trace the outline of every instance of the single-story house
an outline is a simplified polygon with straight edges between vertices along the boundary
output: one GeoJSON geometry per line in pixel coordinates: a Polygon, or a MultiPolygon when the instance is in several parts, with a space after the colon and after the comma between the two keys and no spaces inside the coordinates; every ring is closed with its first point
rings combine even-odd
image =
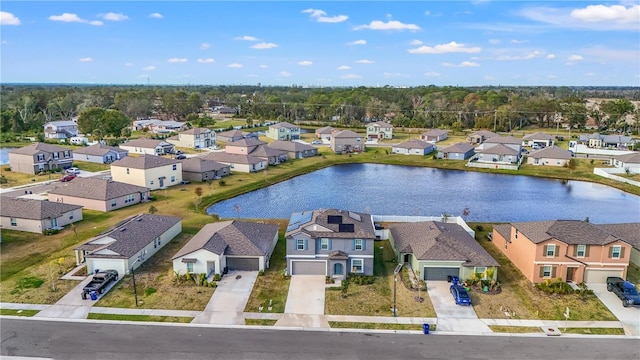
{"type": "Polygon", "coordinates": [[[305,158],[318,155],[318,149],[315,147],[310,145],[295,141],[285,141],[277,140],[268,144],[268,147],[282,151],[287,151],[287,157],[295,159],[298,158],[305,158]]]}
{"type": "Polygon", "coordinates": [[[377,139],[393,139],[393,126],[390,124],[382,121],[378,121],[368,124],[366,130],[366,135],[368,140],[377,139]]]}
{"type": "Polygon", "coordinates": [[[150,189],[145,187],[101,178],[91,177],[78,177],[70,181],[57,184],[54,188],[48,191],[48,197],[49,201],[69,204],[79,205],[87,209],[106,212],[147,201],[150,194],[150,189]]]}
{"type": "Polygon", "coordinates": [[[151,131],[155,133],[164,134],[174,132],[178,132],[187,128],[187,122],[180,122],[172,120],[167,120],[159,123],[155,123],[150,126],[151,131]]]}
{"type": "Polygon", "coordinates": [[[530,152],[527,156],[527,164],[536,165],[554,166],[558,166],[562,167],[569,163],[572,156],[572,153],[568,150],[562,149],[554,145],[530,152]]]}
{"type": "Polygon", "coordinates": [[[143,155],[141,156],[128,156],[111,164],[111,175],[113,180],[130,184],[147,187],[153,190],[180,184],[182,181],[182,164],[179,160],[164,158],[159,156],[149,155],[143,155]]]}
{"type": "Polygon", "coordinates": [[[231,220],[207,224],[182,247],[173,257],[173,270],[179,274],[190,273],[203,273],[209,276],[223,273],[225,269],[231,271],[236,270],[263,271],[269,267],[269,261],[278,240],[278,225],[231,220]]]}
{"type": "Polygon", "coordinates": [[[248,173],[251,172],[257,172],[265,169],[268,164],[266,160],[252,155],[231,154],[224,152],[213,152],[206,155],[203,158],[225,164],[230,166],[231,171],[244,172],[248,173]]]}
{"type": "Polygon", "coordinates": [[[158,155],[171,154],[175,152],[175,148],[173,144],[162,140],[150,139],[142,138],[128,141],[119,145],[121,149],[127,150],[131,153],[140,154],[154,155],[158,155]]]}
{"type": "Polygon", "coordinates": [[[446,147],[438,150],[438,158],[441,159],[464,160],[469,158],[474,155],[474,147],[469,144],[460,142],[446,147]]]}
{"type": "Polygon", "coordinates": [[[128,274],[131,268],[136,269],[174,238],[182,231],[181,221],[179,217],[150,214],[143,213],[130,217],[118,224],[112,229],[95,237],[75,248],[76,265],[86,264],[88,273],[92,273],[96,270],[103,270],[114,269],[121,275],[128,274]]]}
{"type": "Polygon", "coordinates": [[[331,137],[331,135],[336,129],[330,126],[324,126],[326,127],[322,127],[315,130],[315,134],[317,138],[323,140],[330,141],[331,137]]]}
{"type": "Polygon", "coordinates": [[[483,279],[496,280],[498,263],[463,227],[457,224],[431,221],[392,224],[389,228],[390,241],[396,255],[398,263],[405,263],[410,265],[411,269],[422,279],[428,281],[436,281],[449,280],[453,275],[463,279],[470,279],[475,273],[482,274],[483,279]]]}
{"type": "Polygon", "coordinates": [[[267,161],[268,165],[277,165],[286,162],[288,158],[288,154],[287,151],[271,147],[265,144],[257,147],[250,154],[248,154],[267,161]]]}
{"type": "Polygon", "coordinates": [[[9,150],[9,164],[12,171],[30,174],[36,174],[45,171],[51,170],[64,169],[72,166],[73,158],[73,151],[69,149],[60,146],[44,143],[35,143],[20,148],[9,150]]]}
{"type": "Polygon", "coordinates": [[[336,131],[331,134],[330,147],[336,154],[348,153],[357,152],[361,152],[365,151],[365,145],[361,135],[353,131],[349,130],[343,130],[341,131],[336,131]]]}
{"type": "Polygon", "coordinates": [[[207,148],[216,144],[216,133],[210,129],[204,128],[190,128],[192,129],[185,130],[174,136],[167,138],[167,142],[179,147],[194,149],[207,148]]]}
{"type": "Polygon", "coordinates": [[[180,161],[182,165],[183,180],[196,181],[200,182],[210,180],[219,179],[222,177],[230,175],[230,165],[211,160],[200,157],[191,157],[180,161]]]}
{"type": "Polygon", "coordinates": [[[268,144],[267,142],[254,138],[244,138],[237,141],[230,142],[225,145],[225,152],[231,154],[239,154],[244,155],[251,154],[254,150],[260,146],[268,144]]]}
{"type": "Polygon", "coordinates": [[[82,211],[82,206],[49,201],[45,201],[33,199],[21,198],[2,197],[0,209],[0,224],[3,229],[38,233],[42,233],[46,230],[53,229],[60,229],[65,226],[83,220],[82,211]]]}
{"type": "Polygon", "coordinates": [[[433,142],[433,143],[441,141],[448,138],[448,133],[446,130],[436,129],[432,129],[428,131],[421,134],[420,137],[421,140],[429,142],[433,142]]]}
{"type": "Polygon", "coordinates": [[[493,137],[485,140],[477,149],[487,149],[493,146],[499,145],[503,145],[511,148],[516,151],[519,155],[522,150],[522,143],[521,139],[516,138],[512,136],[496,136],[498,137],[493,137]]]}
{"type": "Polygon", "coordinates": [[[486,140],[490,138],[499,136],[499,135],[493,132],[486,130],[480,130],[468,135],[466,139],[467,143],[474,144],[481,144],[486,140]]]}
{"type": "Polygon", "coordinates": [[[425,155],[430,153],[434,150],[434,146],[432,143],[416,139],[412,139],[392,146],[392,153],[396,154],[415,155],[425,155]]]}
{"type": "Polygon", "coordinates": [[[140,131],[146,128],[146,129],[150,129],[154,126],[162,123],[162,120],[158,119],[139,119],[141,120],[136,120],[132,121],[132,127],[131,127],[133,131],[140,131]]]}
{"type": "Polygon", "coordinates": [[[640,266],[640,222],[635,222],[633,223],[600,224],[596,225],[596,226],[619,238],[621,238],[630,243],[632,246],[630,261],[637,266],[640,266]]]}
{"type": "Polygon", "coordinates": [[[73,159],[77,161],[83,161],[103,164],[107,164],[125,157],[128,156],[128,150],[117,147],[114,147],[99,143],[93,145],[81,148],[75,149],[73,153],[73,159]]]}
{"type": "Polygon", "coordinates": [[[216,134],[217,141],[228,143],[241,140],[245,138],[247,134],[239,130],[234,129],[227,131],[221,132],[216,134]]]}
{"type": "Polygon", "coordinates": [[[613,156],[610,160],[610,165],[614,166],[618,168],[627,169],[631,173],[640,174],[640,152],[635,152],[633,153],[613,156]]]}
{"type": "Polygon", "coordinates": [[[539,132],[524,136],[522,140],[522,146],[530,146],[537,145],[541,147],[548,147],[554,145],[554,137],[546,133],[539,132]]]}
{"type": "Polygon", "coordinates": [[[518,163],[520,156],[520,152],[512,148],[502,144],[491,146],[480,149],[476,149],[477,157],[477,162],[486,162],[503,163],[514,164],[518,163]]]}

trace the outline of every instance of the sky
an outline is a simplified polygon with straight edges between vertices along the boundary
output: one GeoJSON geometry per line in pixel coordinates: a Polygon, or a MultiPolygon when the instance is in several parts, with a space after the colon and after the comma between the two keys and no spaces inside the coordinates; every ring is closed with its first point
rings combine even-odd
{"type": "Polygon", "coordinates": [[[0,6],[0,74],[2,83],[51,83],[188,85],[363,86],[596,86],[640,86],[640,2],[524,1],[324,1],[314,2],[292,1],[3,1],[0,6]]]}

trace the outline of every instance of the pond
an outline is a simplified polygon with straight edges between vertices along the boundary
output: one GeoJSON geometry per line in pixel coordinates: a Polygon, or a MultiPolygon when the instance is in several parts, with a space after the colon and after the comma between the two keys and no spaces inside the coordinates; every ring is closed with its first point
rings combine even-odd
{"type": "Polygon", "coordinates": [[[335,208],[384,215],[406,215],[439,216],[444,213],[459,217],[466,207],[469,213],[467,220],[477,222],[504,222],[567,219],[583,220],[588,217],[591,222],[599,223],[640,222],[640,197],[603,185],[580,181],[569,181],[522,176],[392,165],[366,164],[348,164],[333,166],[304,175],[212,205],[206,212],[225,218],[289,218],[292,212],[325,208],[335,208]]]}
{"type": "Polygon", "coordinates": [[[13,148],[0,148],[0,165],[5,165],[9,163],[9,157],[8,152],[13,148]]]}

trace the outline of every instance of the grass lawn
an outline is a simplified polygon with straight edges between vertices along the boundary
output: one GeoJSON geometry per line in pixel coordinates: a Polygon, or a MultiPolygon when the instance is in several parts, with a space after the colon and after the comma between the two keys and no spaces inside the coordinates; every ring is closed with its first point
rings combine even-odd
{"type": "MultiPolygon", "coordinates": [[[[395,330],[417,330],[422,331],[422,324],[412,324],[380,323],[372,323],[350,322],[340,322],[330,321],[329,324],[331,328],[338,328],[361,329],[372,329],[395,330]]],[[[430,331],[435,331],[435,325],[431,323],[430,327],[430,331]]]]}
{"type": "Polygon", "coordinates": [[[514,326],[507,326],[489,325],[489,327],[493,332],[500,333],[542,333],[543,331],[541,327],[514,326]]]}
{"type": "MultiPolygon", "coordinates": [[[[343,298],[340,288],[330,288],[325,291],[325,314],[347,315],[384,316],[393,316],[392,310],[394,302],[394,286],[393,271],[397,264],[394,254],[388,241],[375,241],[374,271],[375,281],[372,285],[364,285],[350,284],[347,292],[347,296],[343,298]]],[[[423,291],[420,296],[425,300],[421,303],[416,301],[417,292],[406,289],[402,282],[398,279],[396,291],[397,299],[398,316],[407,317],[435,317],[435,312],[427,294],[423,291]]]]}
{"type": "Polygon", "coordinates": [[[273,326],[276,324],[277,320],[263,319],[245,319],[245,325],[262,326],[273,326]]]}
{"type": "Polygon", "coordinates": [[[109,164],[100,164],[92,162],[79,161],[75,161],[74,160],[73,165],[81,170],[87,171],[90,172],[98,172],[111,169],[109,164]]]}
{"type": "Polygon", "coordinates": [[[571,334],[587,334],[608,335],[625,335],[624,328],[565,328],[559,328],[560,332],[571,334]]]}
{"type": "Polygon", "coordinates": [[[635,284],[640,284],[640,267],[632,263],[630,263],[627,272],[627,280],[635,284]]]}
{"type": "Polygon", "coordinates": [[[270,260],[270,268],[266,270],[262,276],[258,276],[249,299],[245,308],[245,312],[258,312],[259,306],[263,305],[265,312],[271,299],[273,308],[271,312],[280,313],[284,312],[290,281],[290,279],[283,276],[283,273],[286,267],[286,244],[284,234],[288,220],[279,220],[280,229],[279,234],[279,239],[270,260]]]}
{"type": "Polygon", "coordinates": [[[472,291],[470,292],[476,313],[481,318],[506,318],[504,313],[507,309],[514,314],[513,318],[524,319],[564,320],[565,309],[569,307],[571,316],[569,320],[588,320],[613,321],[618,320],[600,301],[595,295],[587,295],[581,296],[577,294],[563,295],[548,295],[537,289],[509,260],[493,243],[487,240],[486,236],[487,232],[492,230],[492,224],[483,224],[472,223],[468,224],[476,231],[476,240],[497,260],[500,265],[498,269],[498,281],[502,286],[502,293],[495,295],[489,295],[472,291]],[[484,229],[478,232],[476,225],[481,225],[484,229]]]}
{"type": "Polygon", "coordinates": [[[112,314],[93,313],[89,313],[87,319],[100,320],[132,321],[153,322],[162,322],[185,323],[190,323],[193,319],[193,317],[160,316],[142,315],[134,315],[112,314]]]}
{"type": "Polygon", "coordinates": [[[29,310],[9,309],[0,309],[0,315],[20,316],[29,317],[33,316],[39,312],[41,310],[29,310]]]}

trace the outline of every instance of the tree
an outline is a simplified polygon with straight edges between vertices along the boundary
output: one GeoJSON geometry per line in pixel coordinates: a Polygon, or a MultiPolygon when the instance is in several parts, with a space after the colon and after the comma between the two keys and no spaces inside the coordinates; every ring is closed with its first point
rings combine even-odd
{"type": "Polygon", "coordinates": [[[194,201],[195,211],[197,212],[202,199],[203,191],[202,187],[196,187],[194,191],[196,196],[196,200],[194,201]]]}
{"type": "Polygon", "coordinates": [[[150,214],[154,214],[158,212],[158,210],[155,206],[151,205],[148,210],[148,211],[150,214]]]}
{"type": "Polygon", "coordinates": [[[631,114],[635,111],[635,107],[633,103],[627,99],[618,99],[616,100],[603,102],[600,106],[603,112],[607,114],[609,118],[607,122],[609,126],[614,126],[617,128],[622,128],[626,127],[625,117],[627,114],[631,114]]]}
{"type": "Polygon", "coordinates": [[[130,119],[119,110],[106,110],[101,108],[93,107],[87,109],[81,113],[78,119],[78,127],[81,132],[86,133],[91,133],[100,138],[107,136],[119,137],[122,133],[122,130],[130,125],[130,119]]]}

